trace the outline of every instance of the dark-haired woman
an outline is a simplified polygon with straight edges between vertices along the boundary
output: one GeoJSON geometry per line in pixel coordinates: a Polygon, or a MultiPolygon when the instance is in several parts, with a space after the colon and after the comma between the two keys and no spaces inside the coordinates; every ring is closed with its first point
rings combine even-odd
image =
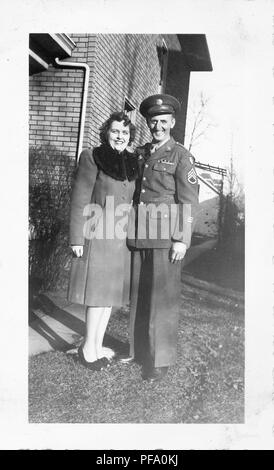
{"type": "Polygon", "coordinates": [[[135,136],[135,127],[124,112],[117,112],[112,114],[100,129],[101,146],[85,150],[81,153],[71,200],[70,241],[73,253],[68,299],[73,302],[86,305],[86,333],[83,343],[78,350],[79,359],[88,369],[99,370],[109,365],[103,346],[103,339],[111,313],[112,306],[121,306],[128,303],[129,297],[130,269],[130,254],[126,246],[126,226],[137,175],[137,162],[135,154],[127,150],[135,136]]]}

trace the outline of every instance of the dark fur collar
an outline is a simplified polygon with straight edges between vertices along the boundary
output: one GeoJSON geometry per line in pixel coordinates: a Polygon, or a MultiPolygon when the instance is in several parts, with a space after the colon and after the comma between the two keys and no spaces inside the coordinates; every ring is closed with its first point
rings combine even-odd
{"type": "Polygon", "coordinates": [[[137,157],[135,153],[131,153],[126,150],[120,153],[113,149],[107,145],[102,145],[94,149],[93,152],[94,159],[99,169],[100,169],[106,174],[117,180],[122,181],[127,180],[132,181],[136,179],[138,175],[138,170],[137,157]]]}

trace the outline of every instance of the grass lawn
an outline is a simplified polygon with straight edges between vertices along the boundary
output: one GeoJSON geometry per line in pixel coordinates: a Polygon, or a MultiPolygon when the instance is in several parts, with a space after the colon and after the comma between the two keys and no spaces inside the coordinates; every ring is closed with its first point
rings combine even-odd
{"type": "Polygon", "coordinates": [[[244,292],[244,262],[243,255],[237,257],[228,253],[224,254],[218,248],[214,248],[207,251],[200,256],[191,263],[185,267],[185,271],[195,277],[216,284],[225,288],[230,288],[239,292],[244,292]]]}
{"type": "MultiPolygon", "coordinates": [[[[220,296],[208,293],[195,287],[184,285],[183,290],[179,331],[177,364],[170,369],[168,374],[162,382],[149,384],[142,380],[140,366],[136,364],[126,365],[115,363],[107,370],[100,372],[92,372],[86,369],[78,362],[77,357],[60,352],[44,353],[29,359],[29,421],[33,423],[244,423],[244,323],[243,306],[220,296]]],[[[128,339],[128,310],[122,309],[112,315],[107,333],[116,340],[126,343],[128,339]]]]}

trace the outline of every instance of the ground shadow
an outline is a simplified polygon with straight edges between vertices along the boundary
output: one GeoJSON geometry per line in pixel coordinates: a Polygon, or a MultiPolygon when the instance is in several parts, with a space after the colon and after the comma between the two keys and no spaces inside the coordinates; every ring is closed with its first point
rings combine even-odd
{"type": "MultiPolygon", "coordinates": [[[[84,336],[85,330],[85,321],[81,320],[65,310],[59,307],[45,294],[40,294],[30,306],[29,311],[30,327],[47,340],[54,350],[62,351],[66,351],[72,348],[73,345],[65,340],[50,326],[41,318],[35,313],[35,309],[39,309],[41,311],[47,316],[52,318],[68,328],[74,332],[75,332],[75,342],[79,342],[79,339],[84,336]]],[[[108,334],[105,334],[104,341],[104,346],[111,348],[117,353],[127,354],[129,351],[129,345],[114,337],[108,334]]]]}
{"type": "Polygon", "coordinates": [[[69,349],[71,347],[70,343],[67,342],[50,327],[39,317],[34,313],[36,312],[31,312],[32,317],[31,328],[36,331],[36,332],[47,340],[51,347],[55,350],[61,351],[65,351],[69,349]]]}

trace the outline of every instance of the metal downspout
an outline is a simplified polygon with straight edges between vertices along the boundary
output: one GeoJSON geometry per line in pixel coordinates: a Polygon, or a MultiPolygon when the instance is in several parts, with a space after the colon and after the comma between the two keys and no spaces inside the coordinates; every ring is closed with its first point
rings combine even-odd
{"type": "Polygon", "coordinates": [[[86,63],[76,62],[62,61],[55,57],[55,64],[60,68],[84,69],[84,84],[82,97],[81,108],[79,128],[79,132],[77,146],[77,151],[76,153],[77,159],[76,163],[78,163],[79,157],[82,150],[84,133],[85,118],[86,114],[86,109],[88,93],[89,78],[90,72],[90,67],[86,63]]]}

